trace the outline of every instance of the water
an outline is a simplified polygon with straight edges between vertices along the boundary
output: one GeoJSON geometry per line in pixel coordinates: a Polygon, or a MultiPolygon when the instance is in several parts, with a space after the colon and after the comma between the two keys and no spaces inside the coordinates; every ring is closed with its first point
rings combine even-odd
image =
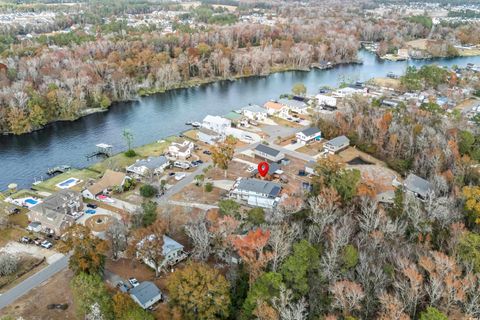
{"type": "Polygon", "coordinates": [[[234,82],[224,81],[192,88],[175,90],[144,98],[137,102],[121,103],[115,105],[107,112],[90,115],[73,122],[61,122],[55,123],[42,130],[21,136],[0,136],[0,190],[5,189],[8,184],[14,182],[21,187],[29,187],[35,178],[45,177],[48,168],[60,165],[68,165],[79,168],[91,165],[95,160],[87,160],[86,155],[95,150],[95,144],[104,143],[113,145],[115,153],[127,149],[121,133],[127,127],[134,133],[134,146],[142,145],[180,132],[188,128],[184,123],[188,121],[201,121],[206,114],[221,115],[250,103],[261,104],[284,93],[290,92],[294,84],[300,82],[305,84],[309,93],[316,93],[320,87],[327,85],[334,87],[339,85],[342,81],[364,81],[373,77],[386,76],[389,71],[401,75],[408,65],[420,66],[425,64],[436,63],[449,66],[455,65],[464,66],[468,63],[480,64],[480,57],[471,57],[420,61],[386,62],[378,60],[375,56],[365,51],[359,51],[359,57],[365,62],[361,65],[347,65],[328,70],[315,70],[308,72],[289,72],[273,74],[267,77],[242,79],[234,82]]]}

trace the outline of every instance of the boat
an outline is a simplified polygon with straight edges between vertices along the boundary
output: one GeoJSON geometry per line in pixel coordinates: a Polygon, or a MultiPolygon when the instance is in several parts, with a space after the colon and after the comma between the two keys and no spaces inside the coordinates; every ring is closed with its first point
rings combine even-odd
{"type": "Polygon", "coordinates": [[[71,168],[71,166],[66,165],[62,165],[52,168],[48,169],[47,172],[48,175],[53,175],[57,173],[63,173],[69,171],[71,168]]]}
{"type": "Polygon", "coordinates": [[[197,122],[192,122],[191,125],[195,128],[197,128],[201,126],[201,123],[197,122]]]}
{"type": "Polygon", "coordinates": [[[186,124],[184,125],[192,125],[192,122],[188,121],[184,123],[186,124]]]}

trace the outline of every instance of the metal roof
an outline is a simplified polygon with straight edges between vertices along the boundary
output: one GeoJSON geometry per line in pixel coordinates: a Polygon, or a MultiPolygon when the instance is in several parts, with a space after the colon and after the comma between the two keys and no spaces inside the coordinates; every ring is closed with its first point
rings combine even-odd
{"type": "Polygon", "coordinates": [[[279,150],[275,149],[263,144],[259,144],[255,147],[255,151],[256,150],[263,153],[267,154],[273,157],[277,157],[276,156],[281,153],[280,152],[279,150]]]}
{"type": "Polygon", "coordinates": [[[258,105],[249,105],[247,106],[242,108],[242,110],[247,111],[258,113],[267,113],[267,110],[265,108],[261,107],[258,105]]]}
{"type": "Polygon", "coordinates": [[[256,179],[246,179],[241,179],[237,187],[238,191],[239,190],[249,191],[261,194],[265,194],[271,197],[277,197],[281,190],[281,186],[279,184],[267,181],[256,179]]]}
{"type": "Polygon", "coordinates": [[[130,294],[135,296],[138,301],[143,305],[145,305],[151,300],[161,295],[161,292],[159,288],[152,282],[148,281],[143,281],[145,282],[141,282],[138,286],[132,288],[129,292],[130,294]]]}
{"type": "Polygon", "coordinates": [[[279,99],[278,102],[279,103],[286,106],[299,109],[302,109],[307,107],[306,103],[305,103],[301,101],[284,99],[279,99]]]}
{"type": "Polygon", "coordinates": [[[328,141],[327,143],[332,146],[338,148],[350,143],[350,141],[346,136],[342,135],[328,141]]]}
{"type": "Polygon", "coordinates": [[[310,127],[310,128],[305,129],[300,132],[303,133],[306,137],[307,135],[307,137],[321,132],[320,129],[314,127],[310,127]]]}
{"type": "Polygon", "coordinates": [[[404,183],[405,188],[406,188],[411,191],[418,194],[423,197],[426,197],[431,190],[432,192],[432,187],[430,183],[426,180],[414,174],[409,174],[404,183]]]}
{"type": "Polygon", "coordinates": [[[131,165],[129,168],[138,168],[144,166],[148,168],[153,170],[158,168],[165,164],[169,161],[165,156],[161,156],[157,157],[152,157],[142,160],[140,160],[131,165]]]}

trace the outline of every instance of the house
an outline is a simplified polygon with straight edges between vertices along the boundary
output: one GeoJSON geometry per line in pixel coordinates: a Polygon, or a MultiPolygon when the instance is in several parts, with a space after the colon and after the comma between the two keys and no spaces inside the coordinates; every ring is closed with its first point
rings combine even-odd
{"type": "Polygon", "coordinates": [[[273,162],[277,162],[281,160],[285,157],[285,154],[278,150],[263,144],[259,144],[254,148],[253,152],[255,155],[261,158],[272,161],[273,162]]]}
{"type": "Polygon", "coordinates": [[[433,192],[433,188],[430,182],[414,174],[409,174],[405,180],[403,184],[404,188],[407,192],[410,192],[422,200],[426,200],[433,192]]]}
{"type": "Polygon", "coordinates": [[[129,293],[132,299],[144,309],[147,309],[162,299],[162,293],[158,287],[152,282],[148,281],[144,281],[137,286],[129,290],[129,293]]]}
{"type": "Polygon", "coordinates": [[[40,222],[38,222],[34,221],[36,222],[32,222],[27,226],[27,230],[33,232],[41,232],[42,228],[42,226],[40,222]]]}
{"type": "Polygon", "coordinates": [[[261,141],[261,137],[256,133],[239,129],[237,128],[229,127],[231,128],[227,128],[226,133],[227,136],[232,136],[237,139],[243,142],[250,143],[258,142],[261,141]]]}
{"type": "MultiPolygon", "coordinates": [[[[188,257],[184,250],[184,246],[176,241],[169,237],[164,235],[163,238],[162,255],[164,258],[160,265],[158,267],[159,272],[164,269],[174,265],[188,257]]],[[[155,269],[155,264],[147,258],[143,258],[143,262],[147,265],[153,269],[155,269]]],[[[155,237],[152,233],[148,238],[155,237]]],[[[137,245],[141,246],[144,239],[137,245]]]]}
{"type": "Polygon", "coordinates": [[[320,140],[321,138],[321,133],[320,129],[314,127],[310,127],[306,129],[305,129],[300,132],[296,133],[296,136],[297,140],[305,144],[313,140],[320,140]]]}
{"type": "Polygon", "coordinates": [[[368,91],[367,90],[366,88],[358,87],[352,87],[348,86],[350,87],[341,88],[332,92],[332,95],[337,98],[342,98],[351,96],[355,94],[364,94],[368,91]]]}
{"type": "MultiPolygon", "coordinates": [[[[283,174],[284,172],[285,171],[281,170],[280,166],[278,163],[274,162],[270,162],[269,165],[269,169],[267,175],[271,177],[272,177],[276,175],[278,176],[283,174]]],[[[253,176],[256,176],[258,173],[258,169],[256,169],[252,172],[253,176]]]]}
{"type": "Polygon", "coordinates": [[[280,184],[262,180],[250,178],[239,178],[230,192],[230,197],[234,199],[245,201],[250,205],[270,209],[274,208],[280,200],[279,196],[282,188],[280,184]]]}
{"type": "Polygon", "coordinates": [[[96,199],[96,196],[104,193],[106,189],[117,187],[122,187],[126,180],[131,178],[122,172],[117,172],[107,169],[104,174],[102,178],[84,190],[82,192],[83,197],[90,199],[96,199]]]}
{"type": "Polygon", "coordinates": [[[277,101],[279,102],[278,103],[286,107],[292,112],[294,112],[300,114],[307,114],[307,107],[308,107],[306,103],[302,101],[285,99],[281,99],[277,101]]]}
{"type": "Polygon", "coordinates": [[[241,109],[241,113],[246,117],[249,119],[259,121],[264,121],[267,117],[268,113],[266,109],[257,105],[250,105],[241,109]]]}
{"type": "Polygon", "coordinates": [[[305,173],[312,175],[314,175],[316,174],[315,169],[317,165],[318,164],[314,161],[308,161],[305,165],[305,173]]]}
{"type": "Polygon", "coordinates": [[[350,142],[350,141],[346,136],[342,135],[342,136],[337,137],[326,142],[323,147],[325,153],[334,154],[348,147],[350,142]]]}
{"type": "Polygon", "coordinates": [[[264,104],[264,107],[267,111],[268,115],[273,115],[285,118],[288,116],[288,108],[285,106],[279,103],[273,101],[269,101],[264,104]]]}
{"type": "Polygon", "coordinates": [[[194,149],[194,145],[192,141],[185,140],[179,143],[175,142],[172,142],[168,148],[168,152],[169,156],[175,159],[180,159],[184,160],[190,158],[194,149]]]}
{"type": "Polygon", "coordinates": [[[53,232],[58,235],[60,235],[66,231],[69,227],[73,225],[76,219],[80,217],[83,207],[83,201],[81,193],[68,189],[63,189],[44,199],[43,202],[31,207],[28,217],[30,221],[42,223],[42,230],[49,232],[53,232]]]}
{"type": "Polygon", "coordinates": [[[231,121],[222,117],[218,116],[214,116],[208,115],[203,119],[202,123],[202,127],[209,129],[218,133],[224,136],[226,135],[226,132],[227,128],[231,127],[231,121]]]}
{"type": "Polygon", "coordinates": [[[325,108],[330,109],[336,109],[337,105],[337,100],[335,97],[329,96],[323,94],[319,94],[315,96],[317,97],[316,98],[319,106],[327,107],[325,108]]]}
{"type": "Polygon", "coordinates": [[[141,160],[137,160],[134,164],[131,165],[126,168],[126,172],[135,174],[139,176],[145,176],[149,174],[158,174],[163,172],[170,164],[168,159],[164,156],[157,157],[150,157],[146,159],[141,160]]]}
{"type": "Polygon", "coordinates": [[[222,136],[218,133],[212,130],[205,128],[202,127],[198,129],[197,136],[198,140],[205,143],[210,145],[214,145],[215,144],[223,139],[222,136]]]}

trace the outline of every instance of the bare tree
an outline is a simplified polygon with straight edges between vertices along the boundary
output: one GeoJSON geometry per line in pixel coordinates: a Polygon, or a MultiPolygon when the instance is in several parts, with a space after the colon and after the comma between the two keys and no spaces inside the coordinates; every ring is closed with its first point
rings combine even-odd
{"type": "Polygon", "coordinates": [[[17,271],[18,267],[18,263],[19,259],[16,257],[10,254],[3,253],[1,254],[0,255],[0,275],[3,276],[7,276],[17,271]]]}
{"type": "Polygon", "coordinates": [[[269,240],[269,244],[272,249],[272,271],[276,272],[279,266],[288,255],[291,251],[292,244],[295,240],[300,234],[300,228],[298,224],[291,225],[284,223],[279,225],[273,225],[270,229],[271,232],[269,240]]]}
{"type": "Polygon", "coordinates": [[[123,223],[116,219],[109,225],[106,234],[110,241],[110,245],[112,252],[113,258],[115,261],[118,257],[119,252],[124,251],[127,247],[127,241],[128,229],[123,223]]]}
{"type": "Polygon", "coordinates": [[[185,231],[192,241],[194,246],[192,256],[199,260],[205,260],[209,257],[211,250],[211,235],[208,229],[207,224],[204,218],[201,218],[196,221],[192,221],[185,226],[185,231]]]}
{"type": "Polygon", "coordinates": [[[282,285],[280,289],[279,296],[272,299],[272,305],[277,311],[280,317],[280,320],[304,320],[308,318],[308,310],[307,312],[308,305],[304,297],[296,302],[293,301],[292,292],[284,286],[282,285]]]}
{"type": "Polygon", "coordinates": [[[333,301],[332,305],[343,312],[344,316],[351,315],[352,311],[360,309],[360,302],[364,299],[365,295],[361,286],[357,283],[345,280],[335,282],[329,289],[333,296],[333,301]]]}

